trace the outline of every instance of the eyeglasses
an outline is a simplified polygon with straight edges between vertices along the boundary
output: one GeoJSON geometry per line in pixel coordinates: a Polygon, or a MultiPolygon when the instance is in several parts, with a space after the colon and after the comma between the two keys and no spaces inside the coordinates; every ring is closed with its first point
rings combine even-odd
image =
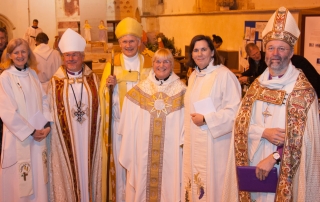
{"type": "Polygon", "coordinates": [[[80,56],[80,53],[78,52],[74,53],[71,53],[73,54],[67,53],[63,54],[64,57],[69,57],[76,58],[80,56]]]}
{"type": "Polygon", "coordinates": [[[165,65],[167,65],[171,63],[169,60],[165,60],[161,61],[159,60],[155,60],[154,63],[157,63],[155,64],[160,65],[162,63],[165,65]]]}
{"type": "Polygon", "coordinates": [[[282,53],[286,51],[287,50],[291,50],[284,47],[276,47],[278,48],[271,46],[267,48],[268,53],[269,52],[273,52],[276,48],[278,52],[282,53]]]}

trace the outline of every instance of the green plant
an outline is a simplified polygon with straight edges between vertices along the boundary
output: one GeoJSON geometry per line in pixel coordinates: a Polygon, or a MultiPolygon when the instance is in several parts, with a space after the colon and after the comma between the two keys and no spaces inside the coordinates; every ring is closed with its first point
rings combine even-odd
{"type": "MultiPolygon", "coordinates": [[[[163,43],[165,48],[167,48],[172,51],[173,56],[174,55],[176,51],[176,49],[174,45],[174,37],[171,39],[170,39],[163,34],[164,33],[159,33],[156,37],[161,39],[163,43]]],[[[149,41],[146,46],[148,49],[154,52],[156,52],[158,49],[158,43],[153,44],[152,45],[149,41]]]]}

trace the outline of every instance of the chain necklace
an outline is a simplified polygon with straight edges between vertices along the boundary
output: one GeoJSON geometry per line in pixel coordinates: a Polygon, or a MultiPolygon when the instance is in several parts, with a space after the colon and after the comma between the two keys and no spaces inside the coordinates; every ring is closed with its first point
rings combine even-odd
{"type": "Polygon", "coordinates": [[[266,118],[270,116],[272,116],[272,115],[268,110],[270,103],[267,103],[267,107],[266,107],[265,111],[262,112],[262,114],[264,117],[264,124],[266,122],[266,118]]]}
{"type": "MultiPolygon", "coordinates": [[[[72,84],[70,84],[75,100],[76,101],[77,111],[74,112],[74,114],[77,118],[77,120],[80,124],[82,121],[82,119],[85,114],[85,113],[81,108],[82,102],[83,86],[83,81],[81,84],[81,97],[79,103],[77,101],[74,90],[72,84]]],[[[66,72],[68,79],[69,79],[68,73],[66,72]]],[[[83,70],[79,71],[82,72],[82,71],[83,70]]]]}

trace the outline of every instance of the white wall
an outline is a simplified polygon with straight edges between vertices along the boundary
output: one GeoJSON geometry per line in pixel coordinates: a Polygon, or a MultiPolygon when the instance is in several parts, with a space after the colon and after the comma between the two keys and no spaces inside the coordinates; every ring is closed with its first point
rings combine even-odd
{"type": "Polygon", "coordinates": [[[35,18],[39,20],[39,25],[43,30],[50,38],[49,45],[53,46],[52,45],[55,39],[54,37],[56,34],[56,27],[55,4],[55,0],[29,0],[30,10],[30,20],[29,22],[28,7],[28,0],[0,0],[0,13],[10,20],[15,28],[12,32],[13,34],[13,38],[23,37],[24,34],[28,26],[32,25],[32,22],[35,18]]]}

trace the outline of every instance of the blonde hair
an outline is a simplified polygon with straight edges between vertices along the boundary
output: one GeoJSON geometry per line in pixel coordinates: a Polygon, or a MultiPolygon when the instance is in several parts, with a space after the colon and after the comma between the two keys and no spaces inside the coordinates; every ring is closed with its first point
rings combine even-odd
{"type": "Polygon", "coordinates": [[[152,62],[154,62],[158,59],[169,60],[173,66],[174,64],[174,59],[172,54],[170,50],[166,48],[160,48],[162,49],[157,50],[154,55],[152,59],[152,62]]]}
{"type": "Polygon", "coordinates": [[[28,42],[21,38],[18,38],[10,40],[7,46],[7,47],[3,53],[2,60],[3,61],[2,65],[1,65],[3,69],[7,69],[12,65],[14,65],[13,61],[10,59],[9,55],[12,54],[15,49],[19,46],[24,45],[28,50],[28,55],[27,66],[35,70],[37,69],[37,63],[36,58],[29,46],[28,42]]]}

